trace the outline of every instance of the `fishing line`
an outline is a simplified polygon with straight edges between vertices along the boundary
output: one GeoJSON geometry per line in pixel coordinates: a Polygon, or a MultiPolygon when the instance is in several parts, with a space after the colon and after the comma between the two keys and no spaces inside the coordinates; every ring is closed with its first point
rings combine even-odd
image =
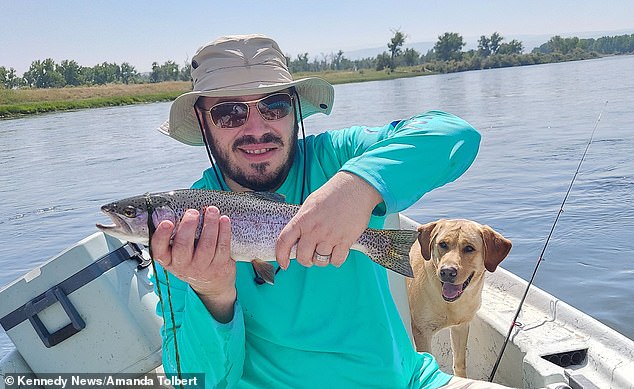
{"type": "MultiPolygon", "coordinates": [[[[165,325],[167,323],[165,315],[165,308],[156,266],[151,246],[151,240],[156,228],[153,221],[154,208],[150,194],[146,193],[145,198],[148,217],[147,216],[148,236],[148,248],[152,266],[153,272],[155,276],[158,295],[161,306],[161,313],[165,325]]],[[[178,346],[174,313],[171,297],[169,278],[169,274],[165,268],[163,268],[164,275],[166,280],[168,302],[171,316],[173,336],[177,369],[177,376],[179,379],[181,389],[183,388],[181,367],[178,346]]]]}
{"type": "Polygon", "coordinates": [[[510,339],[513,329],[517,324],[517,320],[521,311],[521,309],[538,270],[539,266],[543,260],[543,257],[560,216],[563,212],[563,208],[568,198],[585,157],[592,142],[599,123],[608,101],[606,101],[597,118],[589,140],[587,143],[584,151],[560,207],[546,240],[535,266],[531,277],[528,283],[511,324],[501,350],[495,363],[490,376],[489,377],[489,382],[492,382],[501,361],[503,354],[510,339]]]}

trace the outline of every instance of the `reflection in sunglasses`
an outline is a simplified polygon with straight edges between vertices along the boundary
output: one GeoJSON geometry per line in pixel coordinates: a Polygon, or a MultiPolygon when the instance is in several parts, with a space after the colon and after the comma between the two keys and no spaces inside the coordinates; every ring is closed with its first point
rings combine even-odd
{"type": "Polygon", "coordinates": [[[255,104],[257,110],[263,119],[269,121],[279,120],[289,115],[292,110],[292,98],[290,94],[284,93],[276,93],[257,100],[238,102],[222,102],[215,105],[208,110],[214,125],[220,128],[236,128],[242,126],[247,122],[249,115],[249,106],[255,104]]]}

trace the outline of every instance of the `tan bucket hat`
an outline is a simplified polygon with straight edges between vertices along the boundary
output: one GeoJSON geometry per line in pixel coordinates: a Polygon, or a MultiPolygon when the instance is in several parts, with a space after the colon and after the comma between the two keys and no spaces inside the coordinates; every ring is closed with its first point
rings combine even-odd
{"type": "Polygon", "coordinates": [[[243,96],[270,93],[295,86],[301,101],[302,119],[317,113],[330,114],[334,100],[334,87],[322,78],[313,77],[294,80],[287,67],[285,57],[275,41],[263,35],[237,35],[222,37],[201,47],[193,57],[191,74],[193,81],[193,91],[179,96],[171,105],[169,119],[158,128],[159,131],[185,144],[199,146],[204,144],[194,109],[194,104],[199,96],[218,97],[243,96]]]}

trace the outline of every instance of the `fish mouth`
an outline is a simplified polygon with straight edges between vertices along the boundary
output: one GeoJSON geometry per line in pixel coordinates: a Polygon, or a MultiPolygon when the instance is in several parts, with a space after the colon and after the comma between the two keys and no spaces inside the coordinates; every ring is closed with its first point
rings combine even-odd
{"type": "Polygon", "coordinates": [[[472,272],[471,274],[464,283],[457,285],[445,282],[441,282],[442,288],[442,296],[445,301],[450,302],[456,301],[463,293],[470,283],[476,272],[472,272]]]}
{"type": "Polygon", "coordinates": [[[105,214],[110,217],[110,218],[114,224],[109,225],[105,225],[100,223],[96,223],[96,227],[105,233],[112,235],[115,234],[119,236],[127,236],[132,234],[132,231],[127,223],[118,215],[114,213],[110,213],[109,211],[102,209],[105,214]]]}

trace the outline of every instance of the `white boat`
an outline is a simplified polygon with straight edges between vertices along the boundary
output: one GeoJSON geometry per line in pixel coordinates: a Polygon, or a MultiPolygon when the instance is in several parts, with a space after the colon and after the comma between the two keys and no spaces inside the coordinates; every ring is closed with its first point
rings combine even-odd
{"type": "MultiPolygon", "coordinates": [[[[0,322],[16,347],[0,360],[0,389],[4,389],[7,377],[23,374],[42,376],[52,373],[120,373],[141,374],[160,370],[161,356],[160,319],[154,312],[157,298],[148,279],[149,268],[137,269],[138,250],[124,242],[97,232],[0,290],[0,322]]],[[[493,381],[516,388],[603,388],[634,389],[634,341],[532,285],[493,381]]],[[[475,320],[471,323],[467,354],[467,375],[471,378],[488,380],[527,285],[526,281],[499,267],[494,273],[488,273],[483,293],[483,303],[475,320]]],[[[405,326],[409,329],[409,313],[404,278],[389,271],[391,290],[405,326]]],[[[443,330],[435,337],[432,349],[443,370],[451,372],[451,355],[448,330],[443,330]]],[[[417,223],[407,217],[395,215],[387,219],[386,228],[416,228],[417,223]]]]}

